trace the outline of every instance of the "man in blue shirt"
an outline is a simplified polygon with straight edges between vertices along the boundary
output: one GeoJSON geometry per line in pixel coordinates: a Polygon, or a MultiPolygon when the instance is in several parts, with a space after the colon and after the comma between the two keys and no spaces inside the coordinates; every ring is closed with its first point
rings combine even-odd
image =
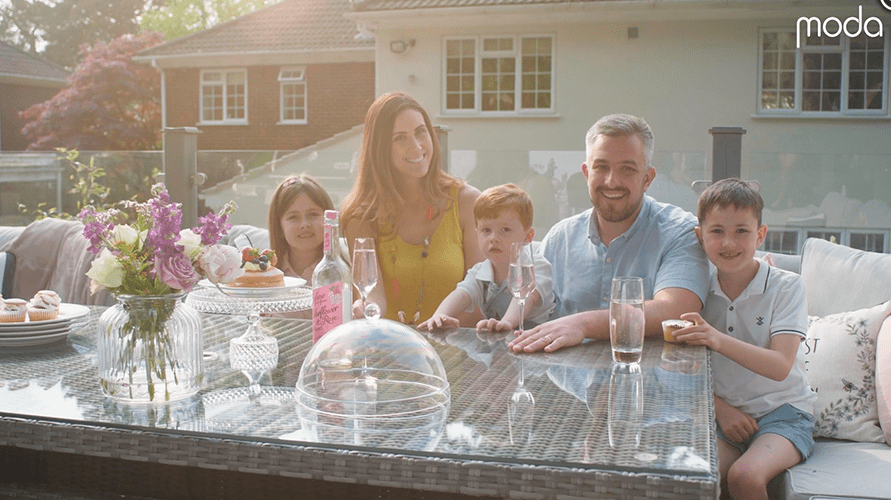
{"type": "Polygon", "coordinates": [[[508,345],[514,350],[528,352],[543,349],[548,352],[580,343],[586,338],[609,339],[609,300],[611,281],[614,276],[638,276],[643,278],[645,290],[646,335],[662,335],[661,321],[692,311],[700,311],[708,291],[708,262],[694,232],[697,222],[694,215],[674,206],[657,202],[644,194],[657,174],[651,163],[654,149],[654,137],[648,124],[642,119],[627,115],[609,115],[596,122],[586,134],[586,159],[581,168],[586,179],[593,208],[558,222],[546,235],[539,250],[553,266],[553,285],[558,305],[549,322],[527,331],[508,345]]]}

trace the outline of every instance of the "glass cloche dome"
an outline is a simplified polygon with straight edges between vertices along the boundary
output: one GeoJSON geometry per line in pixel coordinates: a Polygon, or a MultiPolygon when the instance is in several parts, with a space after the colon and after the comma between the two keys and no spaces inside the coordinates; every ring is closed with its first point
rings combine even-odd
{"type": "Polygon", "coordinates": [[[438,444],[447,419],[450,402],[450,389],[443,365],[437,353],[425,338],[407,326],[386,319],[370,320],[362,319],[343,324],[328,332],[311,348],[302,365],[296,387],[297,409],[304,436],[313,442],[430,451],[438,444]]]}

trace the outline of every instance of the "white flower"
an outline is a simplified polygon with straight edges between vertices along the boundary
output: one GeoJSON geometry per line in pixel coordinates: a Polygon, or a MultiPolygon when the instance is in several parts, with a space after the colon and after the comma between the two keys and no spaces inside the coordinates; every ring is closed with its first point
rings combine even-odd
{"type": "Polygon", "coordinates": [[[102,287],[113,289],[122,286],[124,275],[123,267],[117,257],[106,248],[104,248],[98,257],[92,261],[90,270],[85,274],[102,287]]]}
{"type": "Polygon", "coordinates": [[[184,229],[180,231],[180,238],[177,242],[178,245],[182,245],[184,247],[183,254],[193,261],[198,257],[202,250],[201,243],[201,237],[190,229],[184,229]]]}
{"type": "Polygon", "coordinates": [[[139,242],[139,234],[136,229],[129,225],[125,225],[121,224],[114,227],[111,237],[112,243],[115,244],[122,242],[131,247],[137,246],[138,249],[137,243],[139,242]]]}
{"type": "Polygon", "coordinates": [[[217,244],[204,248],[198,259],[198,264],[200,268],[206,276],[208,280],[215,284],[218,283],[224,284],[229,283],[242,275],[245,271],[241,267],[242,258],[240,252],[235,248],[231,246],[217,244]]]}

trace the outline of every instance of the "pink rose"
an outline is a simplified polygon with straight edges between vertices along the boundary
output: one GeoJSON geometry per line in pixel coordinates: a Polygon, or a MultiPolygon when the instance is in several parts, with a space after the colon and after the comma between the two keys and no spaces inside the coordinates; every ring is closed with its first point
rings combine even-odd
{"type": "Polygon", "coordinates": [[[242,260],[241,253],[233,246],[216,244],[205,248],[200,255],[198,259],[198,266],[206,276],[208,280],[215,284],[219,283],[224,284],[229,283],[242,275],[245,271],[241,266],[242,260]]]}
{"type": "Polygon", "coordinates": [[[172,288],[189,292],[193,287],[201,278],[192,265],[190,259],[183,254],[178,253],[165,260],[161,259],[155,261],[155,270],[156,274],[164,283],[172,288]]]}

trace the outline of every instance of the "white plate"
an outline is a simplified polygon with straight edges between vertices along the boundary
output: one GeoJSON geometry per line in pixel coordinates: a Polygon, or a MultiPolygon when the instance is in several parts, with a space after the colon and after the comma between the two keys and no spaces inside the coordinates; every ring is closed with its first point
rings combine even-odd
{"type": "Polygon", "coordinates": [[[64,324],[62,325],[51,325],[38,330],[8,330],[0,331],[0,339],[5,339],[29,337],[33,337],[71,331],[71,324],[64,324]]]}
{"type": "Polygon", "coordinates": [[[38,331],[50,326],[59,325],[70,325],[73,320],[87,315],[91,312],[87,306],[76,304],[61,303],[57,319],[38,321],[31,321],[29,317],[25,322],[13,323],[0,323],[0,332],[17,331],[38,331]]]}
{"type": "Polygon", "coordinates": [[[45,335],[40,335],[24,337],[4,337],[0,336],[0,347],[23,347],[40,345],[58,342],[65,339],[70,333],[68,329],[64,331],[45,335]]]}
{"type": "MultiPolygon", "coordinates": [[[[220,288],[224,294],[236,297],[271,297],[284,294],[289,291],[302,286],[306,283],[305,279],[285,276],[284,279],[285,285],[281,287],[263,287],[259,288],[243,287],[236,287],[220,285],[220,288]]],[[[198,285],[213,288],[217,287],[207,279],[199,281],[198,285]]]]}

